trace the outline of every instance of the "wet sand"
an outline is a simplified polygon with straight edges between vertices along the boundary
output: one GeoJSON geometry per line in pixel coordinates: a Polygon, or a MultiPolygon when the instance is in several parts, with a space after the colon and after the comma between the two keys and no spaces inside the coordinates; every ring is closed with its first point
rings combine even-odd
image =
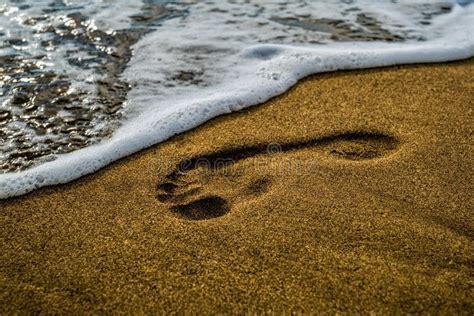
{"type": "Polygon", "coordinates": [[[474,99],[474,64],[472,60],[444,64],[407,66],[316,75],[305,79],[288,92],[262,105],[218,118],[166,142],[113,164],[97,173],[66,185],[42,189],[25,196],[0,202],[0,313],[24,312],[63,313],[117,311],[139,313],[166,312],[376,312],[432,312],[439,311],[474,314],[473,268],[474,250],[472,123],[474,99]]]}

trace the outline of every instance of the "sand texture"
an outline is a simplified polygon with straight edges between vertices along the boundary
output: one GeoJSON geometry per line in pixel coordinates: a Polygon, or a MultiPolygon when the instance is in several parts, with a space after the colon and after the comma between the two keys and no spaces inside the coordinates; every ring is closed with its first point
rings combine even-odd
{"type": "Polygon", "coordinates": [[[117,311],[139,313],[168,312],[376,312],[454,312],[473,315],[474,311],[474,268],[473,166],[474,59],[462,62],[331,73],[308,77],[285,94],[262,105],[218,118],[166,142],[115,163],[95,174],[66,185],[42,189],[25,196],[0,202],[0,315],[14,312],[79,313],[117,311]]]}

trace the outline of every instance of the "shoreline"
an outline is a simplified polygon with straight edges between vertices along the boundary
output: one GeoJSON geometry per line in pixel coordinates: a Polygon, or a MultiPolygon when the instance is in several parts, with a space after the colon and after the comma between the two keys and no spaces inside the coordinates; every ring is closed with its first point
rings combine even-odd
{"type": "Polygon", "coordinates": [[[0,201],[1,252],[0,289],[0,311],[56,312],[105,311],[113,310],[150,312],[185,311],[204,312],[281,311],[428,312],[440,311],[470,313],[474,310],[470,279],[473,256],[472,184],[469,173],[472,168],[469,114],[472,110],[474,59],[465,61],[334,72],[314,75],[302,80],[286,92],[263,104],[212,119],[196,128],[116,162],[94,173],[67,184],[39,189],[26,195],[0,201]],[[202,158],[206,163],[216,163],[216,158],[231,158],[223,173],[196,163],[202,158]],[[294,171],[295,163],[313,164],[315,173],[294,171]]]}

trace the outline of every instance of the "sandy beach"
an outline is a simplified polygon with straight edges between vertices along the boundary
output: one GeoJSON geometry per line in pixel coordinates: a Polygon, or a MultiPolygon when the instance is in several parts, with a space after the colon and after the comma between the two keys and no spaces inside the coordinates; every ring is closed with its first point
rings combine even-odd
{"type": "Polygon", "coordinates": [[[282,312],[423,313],[445,312],[472,315],[474,311],[474,269],[473,161],[474,58],[466,61],[441,64],[403,66],[315,75],[303,80],[286,93],[261,105],[214,119],[195,129],[111,165],[96,173],[69,184],[45,188],[17,198],[0,201],[0,314],[23,313],[99,313],[115,311],[134,314],[162,312],[237,313],[245,312],[278,313],[282,312]]]}

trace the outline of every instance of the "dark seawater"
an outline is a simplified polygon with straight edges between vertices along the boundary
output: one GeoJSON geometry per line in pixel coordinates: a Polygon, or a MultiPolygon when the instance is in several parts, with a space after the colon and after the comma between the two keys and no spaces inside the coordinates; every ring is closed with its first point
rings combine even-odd
{"type": "Polygon", "coordinates": [[[88,13],[90,4],[67,4],[61,0],[51,1],[26,1],[16,0],[0,7],[3,22],[0,34],[0,103],[0,172],[5,172],[21,170],[38,163],[55,159],[56,155],[70,152],[97,143],[102,139],[110,136],[120,123],[122,112],[130,86],[121,75],[132,55],[131,46],[160,22],[181,14],[156,1],[144,1],[139,10],[130,16],[127,28],[107,31],[97,28],[88,13]]]}

